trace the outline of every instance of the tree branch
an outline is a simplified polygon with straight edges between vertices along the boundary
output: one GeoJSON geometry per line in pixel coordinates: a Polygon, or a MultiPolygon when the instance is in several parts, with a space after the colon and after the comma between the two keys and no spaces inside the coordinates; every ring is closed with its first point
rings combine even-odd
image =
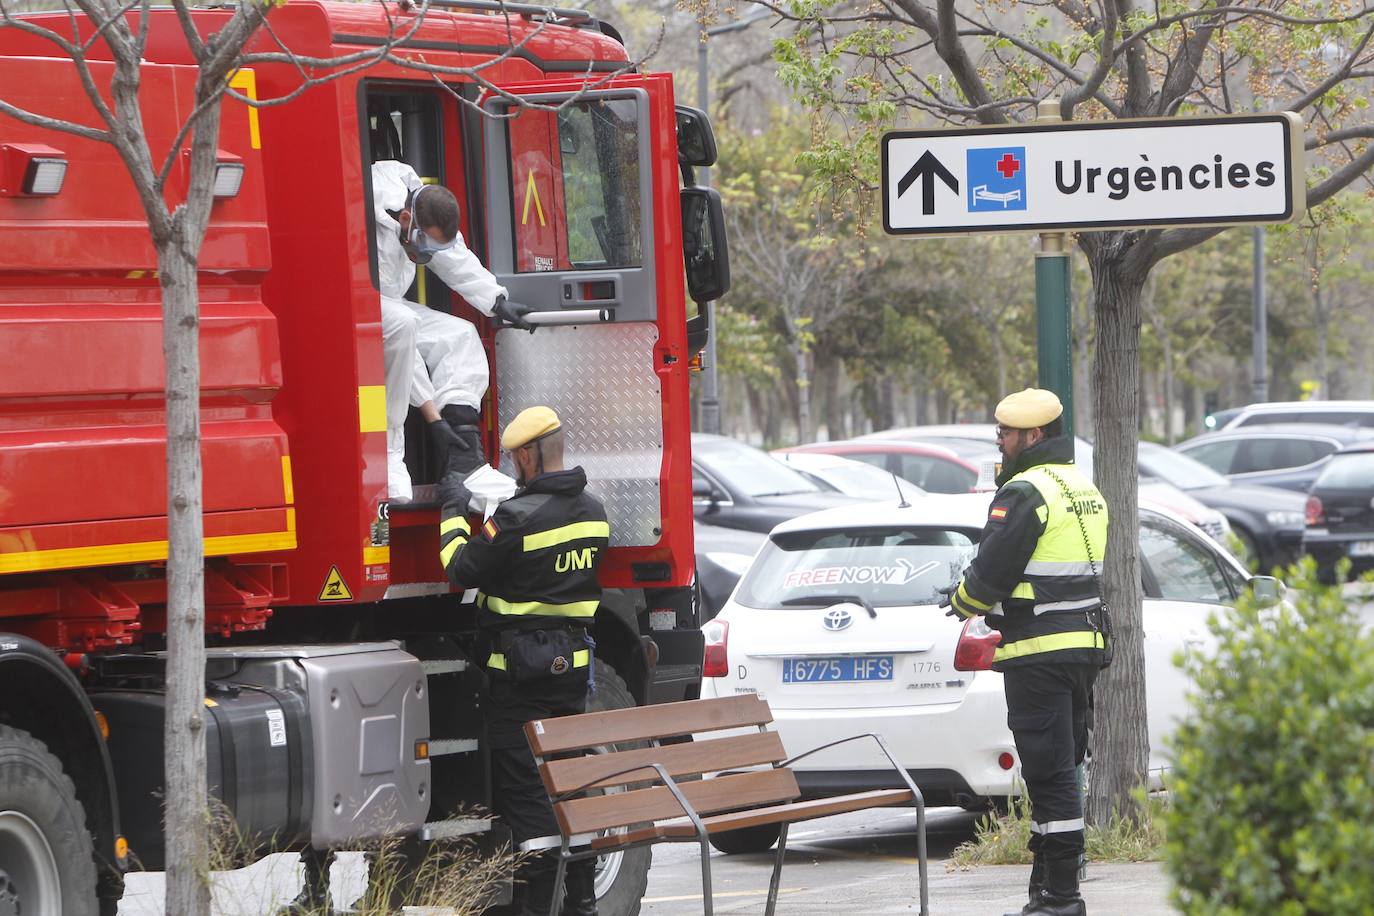
{"type": "Polygon", "coordinates": [[[1117,29],[1117,12],[1113,0],[1102,0],[1103,16],[1100,24],[1101,34],[1099,45],[1099,56],[1096,66],[1083,82],[1069,90],[1061,100],[1060,109],[1062,119],[1066,121],[1072,120],[1074,110],[1079,103],[1097,94],[1111,70],[1114,59],[1113,46],[1117,29]]]}

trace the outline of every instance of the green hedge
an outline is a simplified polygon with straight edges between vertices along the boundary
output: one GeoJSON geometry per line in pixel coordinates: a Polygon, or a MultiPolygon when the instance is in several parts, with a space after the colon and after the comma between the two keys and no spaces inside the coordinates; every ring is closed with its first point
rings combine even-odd
{"type": "Polygon", "coordinates": [[[1374,911],[1374,637],[1361,630],[1355,613],[1343,600],[1339,590],[1320,586],[1310,564],[1291,573],[1285,605],[1263,610],[1244,600],[1236,610],[1223,609],[1210,623],[1221,644],[1214,658],[1182,660],[1197,684],[1189,721],[1177,731],[1173,744],[1175,768],[1167,782],[1172,797],[1167,816],[1166,864],[1175,884],[1174,902],[1188,914],[1366,914],[1374,911]]]}

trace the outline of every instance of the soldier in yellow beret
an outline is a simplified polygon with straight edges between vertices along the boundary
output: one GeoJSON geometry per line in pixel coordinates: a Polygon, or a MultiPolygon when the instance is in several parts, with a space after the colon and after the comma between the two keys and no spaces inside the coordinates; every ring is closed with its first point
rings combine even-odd
{"type": "MultiPolygon", "coordinates": [[[[482,660],[489,680],[483,706],[489,733],[493,808],[511,830],[516,847],[531,854],[517,874],[519,916],[548,913],[553,902],[560,838],[557,822],[522,730],[525,722],[584,712],[592,665],[592,646],[587,634],[602,598],[597,569],[609,542],[610,529],[603,504],[586,491],[587,479],[582,467],[564,468],[565,430],[557,414],[545,405],[522,410],[505,428],[500,442],[516,465],[519,488],[474,533],[467,518],[469,495],[460,478],[451,474],[441,482],[440,560],[455,587],[476,587],[482,660]]],[[[596,916],[594,857],[568,862],[561,911],[565,916],[596,916]]]]}
{"type": "Polygon", "coordinates": [[[1106,656],[1106,611],[1102,604],[1100,575],[1107,535],[1107,506],[1099,490],[1074,465],[1074,441],[1063,434],[1062,405],[1053,391],[1027,389],[1005,397],[995,408],[998,442],[1004,460],[976,556],[949,598],[950,614],[963,618],[982,617],[1003,635],[991,667],[1003,673],[1008,715],[1031,805],[1033,865],[1024,916],[1080,916],[1087,912],[1079,890],[1079,862],[1084,847],[1083,814],[1076,772],[1086,753],[1091,690],[1106,656]]]}

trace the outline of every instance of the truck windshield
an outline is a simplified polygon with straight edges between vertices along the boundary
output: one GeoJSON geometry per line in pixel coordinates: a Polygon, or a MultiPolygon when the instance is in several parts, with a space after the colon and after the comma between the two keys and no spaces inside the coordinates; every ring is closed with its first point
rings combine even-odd
{"type": "Polygon", "coordinates": [[[976,532],[932,526],[897,526],[834,530],[815,530],[774,535],[766,544],[738,587],[733,600],[747,607],[776,608],[795,606],[791,599],[819,594],[840,593],[861,596],[875,607],[937,604],[941,596],[937,590],[955,581],[976,555],[976,532]]]}
{"type": "Polygon", "coordinates": [[[634,98],[577,101],[558,111],[525,110],[514,116],[508,124],[514,199],[512,220],[517,271],[609,270],[643,266],[641,145],[649,139],[641,135],[638,104],[634,98]]]}

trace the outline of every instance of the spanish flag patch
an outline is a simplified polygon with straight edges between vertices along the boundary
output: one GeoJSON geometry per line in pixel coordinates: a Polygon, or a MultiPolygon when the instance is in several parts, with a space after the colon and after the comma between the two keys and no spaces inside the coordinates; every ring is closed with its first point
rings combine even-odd
{"type": "Polygon", "coordinates": [[[483,532],[489,540],[494,540],[498,533],[498,528],[493,519],[488,519],[483,526],[483,532]]]}
{"type": "Polygon", "coordinates": [[[1005,507],[995,506],[990,511],[990,519],[999,521],[1004,520],[1007,514],[1007,510],[1005,507]]]}

